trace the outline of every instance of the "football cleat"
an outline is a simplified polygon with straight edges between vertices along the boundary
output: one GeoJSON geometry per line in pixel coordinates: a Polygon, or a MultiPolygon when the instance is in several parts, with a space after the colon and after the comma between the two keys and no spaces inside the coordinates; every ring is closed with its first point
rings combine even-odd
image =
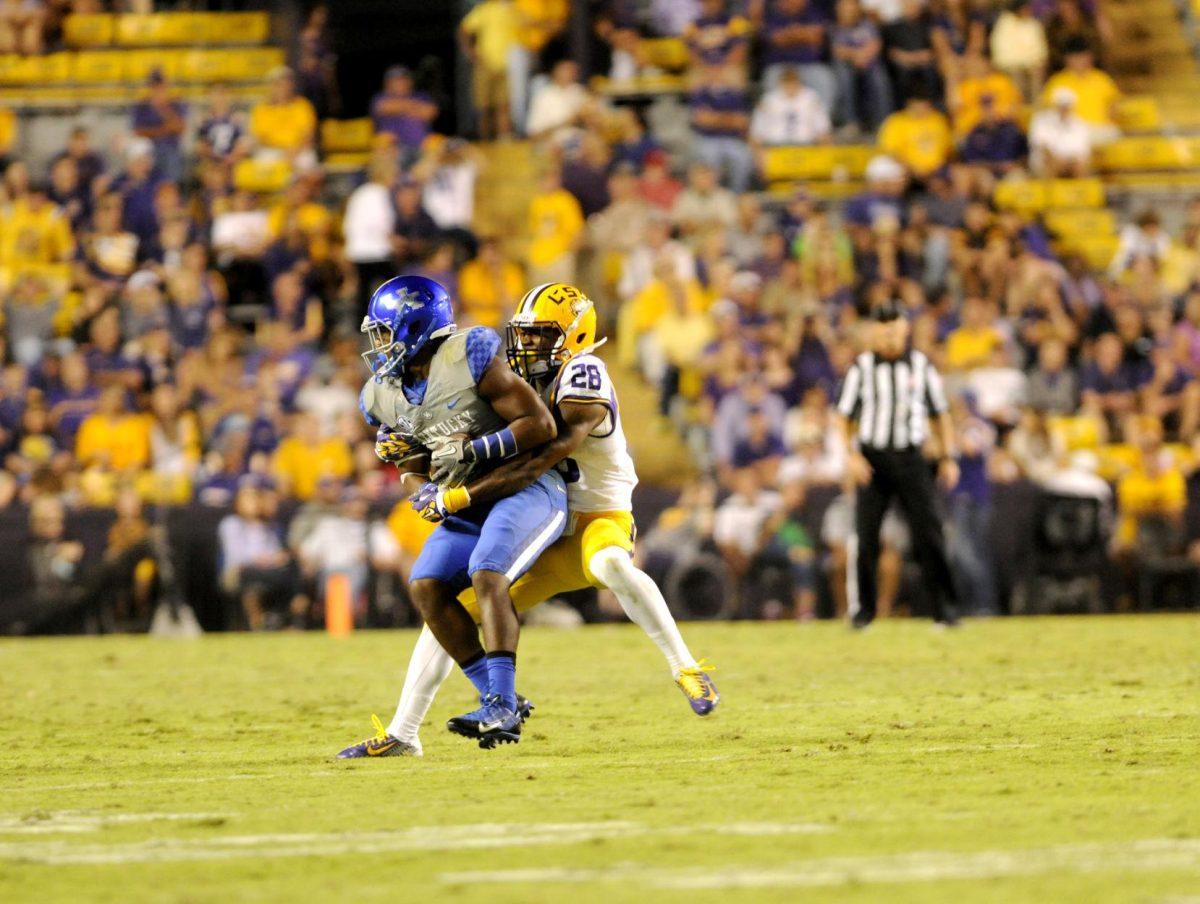
{"type": "Polygon", "coordinates": [[[715,670],[715,667],[702,660],[693,667],[679,670],[675,676],[675,681],[687,699],[693,711],[700,716],[708,716],[720,702],[720,696],[714,683],[707,673],[715,670]]]}
{"type": "Polygon", "coordinates": [[[519,712],[508,708],[497,695],[490,695],[480,708],[470,713],[449,719],[447,723],[448,730],[461,736],[478,740],[481,749],[491,749],[501,743],[518,743],[521,735],[522,716],[519,712]]]}
{"type": "Polygon", "coordinates": [[[389,734],[379,717],[373,714],[372,720],[376,733],[373,737],[344,749],[337,754],[338,759],[364,758],[396,756],[410,756],[419,757],[424,754],[419,741],[405,741],[389,734]]]}

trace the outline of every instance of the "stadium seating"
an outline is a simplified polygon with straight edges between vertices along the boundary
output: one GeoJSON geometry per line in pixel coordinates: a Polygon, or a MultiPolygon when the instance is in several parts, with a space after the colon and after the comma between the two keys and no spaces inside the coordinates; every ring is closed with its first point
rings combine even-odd
{"type": "Polygon", "coordinates": [[[320,130],[320,144],[325,166],[336,171],[349,171],[361,169],[367,164],[375,136],[373,124],[369,117],[351,120],[327,120],[322,122],[320,130]]]}

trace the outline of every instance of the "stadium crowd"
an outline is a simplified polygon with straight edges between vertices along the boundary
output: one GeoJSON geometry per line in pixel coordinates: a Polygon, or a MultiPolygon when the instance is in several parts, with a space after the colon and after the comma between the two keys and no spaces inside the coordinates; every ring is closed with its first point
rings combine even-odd
{"type": "MultiPolygon", "coordinates": [[[[1089,177],[1096,149],[1116,138],[1116,84],[1101,68],[1108,26],[1095,0],[678,0],[606,3],[595,21],[596,52],[608,61],[606,82],[583,81],[578,63],[564,56],[567,0],[481,0],[461,23],[460,41],[471,66],[477,137],[533,141],[546,165],[528,209],[528,243],[475,233],[475,184],[487,157],[464,138],[433,133],[440,106],[403,65],[388,70],[370,109],[377,138],[361,182],[343,200],[330,191],[317,140],[319,123],[336,105],[325,16],[319,6],[297,42],[294,67],[273,73],[268,97],[243,110],[223,90],[189,110],[162,73],[152,73],[119,149],[95,147],[80,126],[43,174],[9,156],[0,211],[5,366],[0,385],[0,507],[29,506],[34,604],[6,613],[7,631],[73,626],[81,612],[104,612],[103,625],[145,619],[159,586],[152,505],[198,505],[230,510],[219,524],[221,581],[242,623],[254,628],[315,623],[327,575],[347,574],[360,601],[372,573],[403,575],[429,529],[395,494],[394,476],[379,466],[355,401],[364,376],[357,325],[373,286],[401,270],[441,280],[459,303],[460,324],[502,325],[527,286],[553,280],[579,283],[596,301],[618,361],[659,389],[661,431],[679,433],[700,474],[647,535],[647,556],[687,547],[709,555],[742,616],[813,615],[823,574],[839,608],[850,532],[843,455],[830,419],[840,377],[865,340],[865,312],[883,300],[898,299],[912,320],[914,343],[946,373],[960,434],[962,481],[948,493],[953,563],[975,614],[1006,612],[995,578],[991,504],[998,488],[1021,480],[1093,500],[1112,514],[1113,603],[1139,603],[1138,565],[1152,555],[1200,563],[1200,532],[1191,529],[1200,418],[1200,202],[1189,205],[1182,230],[1169,231],[1152,210],[1126,224],[1107,268],[1060,249],[1046,223],[995,205],[998,186],[1032,177],[1089,177]],[[763,192],[769,149],[852,141],[876,145],[861,192],[830,202],[798,182],[783,196],[763,192]],[[656,72],[644,50],[650,37],[680,37],[686,50],[686,129],[678,133],[613,90],[656,72]],[[116,511],[101,560],[84,571],[69,512],[98,506],[116,511]],[[233,173],[240,160],[284,161],[292,178],[276,195],[236,186],[233,173]],[[816,492],[835,497],[816,527],[800,513],[816,492]],[[784,592],[762,592],[764,572],[781,573],[784,592]]],[[[885,532],[884,605],[899,594],[905,527],[896,519],[885,532]]]]}

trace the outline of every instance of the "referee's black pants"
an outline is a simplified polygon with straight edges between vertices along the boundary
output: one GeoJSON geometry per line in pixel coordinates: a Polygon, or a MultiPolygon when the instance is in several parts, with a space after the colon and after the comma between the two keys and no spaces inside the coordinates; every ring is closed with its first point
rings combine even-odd
{"type": "MultiPolygon", "coordinates": [[[[889,451],[863,449],[863,453],[874,473],[869,483],[857,489],[855,513],[857,540],[857,610],[854,615],[855,621],[863,625],[876,617],[877,577],[882,522],[893,497],[898,500],[909,524],[912,546],[933,600],[935,621],[954,615],[945,608],[955,604],[955,591],[946,553],[942,526],[935,508],[935,487],[928,463],[919,450],[889,451]]],[[[852,593],[850,609],[854,612],[854,598],[852,593]]]]}

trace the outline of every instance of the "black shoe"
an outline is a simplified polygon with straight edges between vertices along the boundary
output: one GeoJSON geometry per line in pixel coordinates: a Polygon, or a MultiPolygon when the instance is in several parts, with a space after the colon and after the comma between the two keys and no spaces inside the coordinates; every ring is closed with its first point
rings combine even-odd
{"type": "Polygon", "coordinates": [[[872,617],[857,614],[851,619],[850,624],[851,628],[856,631],[862,631],[869,627],[873,621],[872,617]]]}
{"type": "Polygon", "coordinates": [[[942,610],[941,614],[934,619],[935,625],[945,628],[956,628],[960,626],[960,620],[957,614],[952,608],[947,607],[942,610]]]}

